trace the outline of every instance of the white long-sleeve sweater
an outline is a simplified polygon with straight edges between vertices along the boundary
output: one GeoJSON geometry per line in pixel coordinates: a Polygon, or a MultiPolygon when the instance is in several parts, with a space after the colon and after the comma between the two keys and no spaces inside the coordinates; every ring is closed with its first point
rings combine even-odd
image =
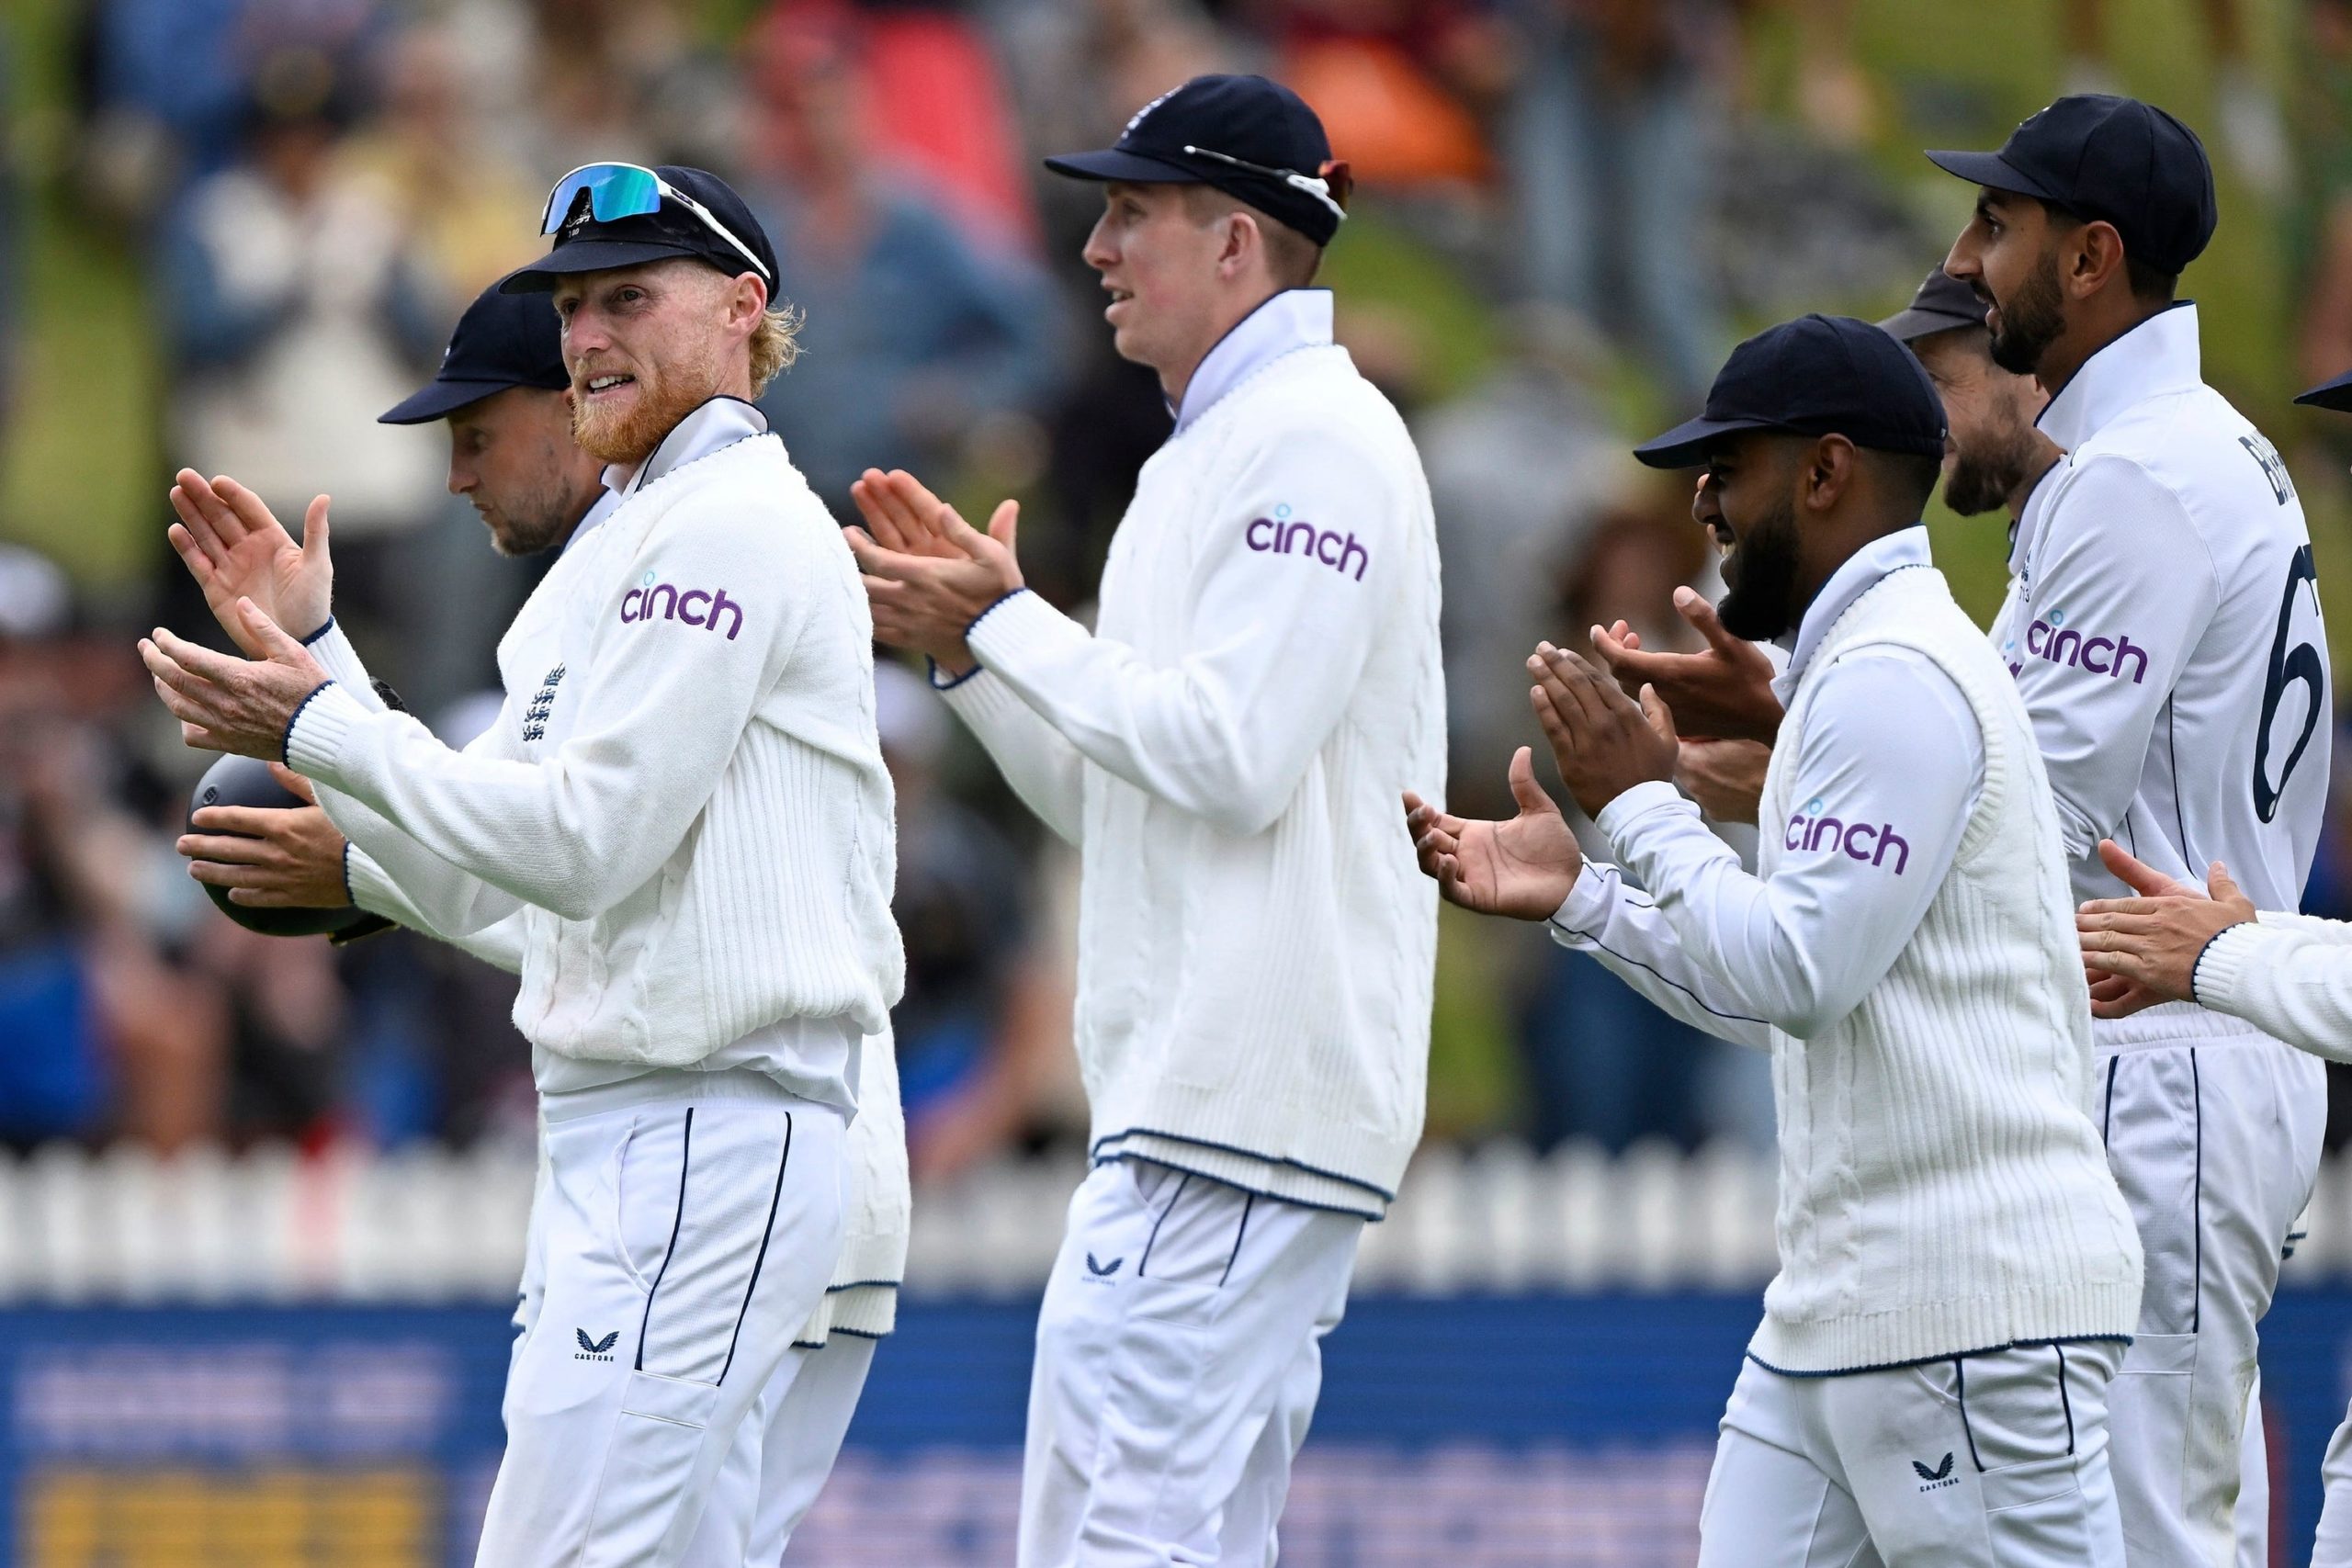
{"type": "Polygon", "coordinates": [[[2317,1055],[2338,1062],[2352,1062],[2352,923],[2292,913],[2264,910],[2256,921],[2231,927],[2213,938],[2194,965],[2193,987],[2196,1004],[2251,1022],[2266,1033],[2317,1055]]]}
{"type": "Polygon", "coordinates": [[[1667,785],[1641,785],[1601,812],[1601,825],[1655,900],[1608,876],[1555,917],[1562,940],[1592,948],[1594,929],[1615,938],[1602,960],[1641,989],[1724,1036],[1770,1044],[1781,1165],[1776,1235],[1781,1265],[1749,1350],[1765,1366],[1799,1375],[1855,1371],[2031,1341],[2131,1335],[2141,1292],[2141,1246],[2092,1122],[2093,1052],[2058,818],[2021,700],[1996,657],[1923,558],[1895,565],[1880,553],[1857,577],[1834,578],[1807,616],[1789,673],[1789,709],[1760,803],[1760,876],[1751,878],[1667,785]],[[1924,768],[1931,795],[1917,809],[1957,817],[1936,824],[1903,810],[1896,783],[1924,768]],[[1892,708],[1875,731],[1840,712],[1859,685],[1892,708]],[[1926,898],[1887,886],[1933,877],[1926,898]],[[1892,832],[1909,852],[1884,852],[1892,832]]]}
{"type": "MultiPolygon", "coordinates": [[[[514,1021],[535,1046],[543,1090],[588,1087],[653,1068],[718,1065],[754,1037],[759,1064],[798,1093],[849,1104],[857,1035],[880,1032],[902,985],[903,958],[888,907],[895,863],[891,795],[875,733],[869,620],[853,561],[836,526],[771,436],[750,435],[688,461],[652,465],[614,513],[549,573],[564,579],[558,661],[545,670],[502,666],[510,708],[482,749],[453,752],[407,716],[376,712],[338,682],[321,688],[288,726],[288,765],[368,807],[424,852],[392,872],[431,931],[457,937],[520,914],[523,982],[514,1021]]],[[[696,412],[669,439],[691,444],[696,424],[735,417],[723,400],[696,412]]]]}
{"type": "MultiPolygon", "coordinates": [[[[795,1338],[802,1344],[821,1344],[832,1330],[879,1337],[894,1331],[898,1287],[903,1279],[910,1226],[910,1198],[904,1122],[892,1035],[888,1029],[864,1037],[858,1053],[857,1114],[848,1130],[849,1198],[842,1248],[824,1300],[795,1338]]],[[[446,941],[513,975],[522,969],[524,914],[519,910],[475,931],[450,936],[432,931],[429,915],[408,898],[388,864],[414,866],[430,884],[463,876],[356,799],[320,784],[321,802],[347,840],[345,876],[355,902],[362,908],[446,941]]],[[[562,660],[559,643],[571,573],[560,558],[500,640],[500,667],[543,672],[562,660]]],[[[371,708],[380,709],[369,674],[338,624],[331,621],[308,644],[328,672],[371,708]]],[[[496,754],[502,725],[521,728],[528,705],[510,705],[468,750],[496,754]]]]}
{"type": "Polygon", "coordinates": [[[1398,823],[1400,791],[1440,796],[1444,765],[1437,557],[1430,499],[1411,440],[1396,412],[1330,341],[1328,294],[1277,294],[1203,363],[1173,436],[1145,466],[1105,568],[1092,635],[1029,592],[1001,602],[974,624],[967,639],[981,669],[947,694],[1028,805],[1082,852],[1076,1033],[1099,1159],[1143,1156],[1284,1199],[1377,1216],[1394,1191],[1422,1125],[1435,936],[1435,897],[1398,823]]]}

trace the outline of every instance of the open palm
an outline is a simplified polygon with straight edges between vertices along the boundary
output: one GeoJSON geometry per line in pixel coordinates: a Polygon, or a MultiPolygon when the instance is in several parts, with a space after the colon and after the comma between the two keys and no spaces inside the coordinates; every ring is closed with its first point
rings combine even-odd
{"type": "Polygon", "coordinates": [[[180,522],[169,529],[169,539],[198,582],[219,623],[249,656],[264,657],[263,650],[246,644],[247,631],[235,608],[241,598],[249,599],[272,620],[301,637],[325,624],[332,609],[332,567],[328,550],[328,497],[314,498],[305,517],[303,539],[298,545],[254,491],[224,476],[209,481],[192,469],[180,470],[169,498],[180,522]]]}
{"type": "Polygon", "coordinates": [[[1556,806],[1534,781],[1531,749],[1522,747],[1513,755],[1508,779],[1520,813],[1501,822],[1465,819],[1447,815],[1408,791],[1404,796],[1408,825],[1422,872],[1438,881],[1443,898],[1475,912],[1542,921],[1556,911],[1571,891],[1581,866],[1580,848],[1556,806]]]}

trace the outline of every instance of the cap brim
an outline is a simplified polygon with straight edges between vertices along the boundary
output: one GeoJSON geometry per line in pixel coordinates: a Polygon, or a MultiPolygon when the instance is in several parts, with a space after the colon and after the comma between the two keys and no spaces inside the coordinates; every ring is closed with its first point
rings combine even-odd
{"type": "Polygon", "coordinates": [[[1877,322],[1878,326],[1900,342],[1907,344],[1939,333],[1985,325],[1982,320],[1937,310],[1906,308],[1877,322]]]}
{"type": "Polygon", "coordinates": [[[377,423],[398,425],[423,424],[442,419],[459,409],[509,389],[529,383],[507,380],[436,379],[378,417],[377,423]]]}
{"type": "Polygon", "coordinates": [[[2042,182],[2033,179],[2006,162],[1997,152],[1931,150],[1924,153],[1929,161],[1946,172],[1983,186],[2028,195],[2042,200],[2058,200],[2042,182]]]}
{"type": "Polygon", "coordinates": [[[2293,399],[2294,403],[2334,411],[2352,412],[2352,370],[2307,390],[2293,399]]]}
{"type": "Polygon", "coordinates": [[[1116,149],[1045,157],[1043,164],[1048,170],[1069,177],[1103,182],[1114,181],[1134,184],[1203,183],[1203,174],[1172,162],[1116,149]]]}
{"type": "Polygon", "coordinates": [[[701,253],[687,245],[656,241],[585,240],[560,245],[540,260],[520,268],[500,282],[501,293],[550,292],[560,276],[617,269],[675,257],[702,259],[701,253]]]}
{"type": "Polygon", "coordinates": [[[1702,465],[1708,446],[1722,436],[1754,430],[1772,430],[1784,428],[1763,420],[1710,420],[1703,418],[1690,420],[1634,448],[1633,455],[1645,466],[1666,469],[1691,468],[1702,465]]]}

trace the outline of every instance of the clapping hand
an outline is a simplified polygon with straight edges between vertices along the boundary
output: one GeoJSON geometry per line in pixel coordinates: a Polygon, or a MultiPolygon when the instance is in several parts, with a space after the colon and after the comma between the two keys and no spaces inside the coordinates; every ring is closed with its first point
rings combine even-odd
{"type": "Polygon", "coordinates": [[[1638,705],[1610,677],[1580,656],[1545,642],[1526,663],[1536,681],[1530,698],[1571,795],[1587,814],[1595,817],[1616,796],[1644,782],[1673,780],[1679,751],[1674,716],[1652,687],[1641,687],[1638,705]]]}
{"type": "Polygon", "coordinates": [[[331,611],[333,572],[328,545],[330,497],[317,496],[305,515],[303,538],[298,546],[256,493],[225,475],[209,481],[192,469],[181,469],[170,492],[171,505],[181,520],[168,530],[169,540],[198,584],[221,627],[251,658],[266,658],[266,650],[250,643],[236,607],[239,599],[250,599],[269,619],[305,637],[326,624],[331,611]]]}
{"type": "Polygon", "coordinates": [[[1591,627],[1593,646],[1630,697],[1651,686],[1691,733],[1713,739],[1772,741],[1784,713],[1771,684],[1775,674],[1770,660],[1755,645],[1736,637],[1724,627],[1713,604],[1692,589],[1680,587],[1672,595],[1676,611],[1707,641],[1706,652],[1689,654],[1643,651],[1640,638],[1622,619],[1612,627],[1591,627]]]}
{"type": "Polygon", "coordinates": [[[312,656],[247,598],[234,602],[240,645],[260,649],[266,657],[254,660],[239,660],[188,642],[160,627],[139,644],[141,655],[166,707],[181,721],[184,742],[194,748],[232,752],[269,761],[281,760],[288,726],[304,701],[329,679],[312,656]]]}
{"type": "Polygon", "coordinates": [[[1437,880],[1444,899],[1472,911],[1531,920],[1544,920],[1559,908],[1573,887],[1582,862],[1577,843],[1557,807],[1534,780],[1530,748],[1517,750],[1509,769],[1509,785],[1520,809],[1516,818],[1501,822],[1464,819],[1448,815],[1408,790],[1403,796],[1408,824],[1422,873],[1437,880]]]}
{"type": "Polygon", "coordinates": [[[972,528],[956,512],[904,471],[868,470],[851,489],[866,527],[846,529],[845,536],[861,570],[877,639],[925,654],[952,676],[967,672],[974,663],[964,635],[984,611],[1024,584],[1014,552],[1019,503],[1009,499],[998,505],[985,535],[972,528]]]}

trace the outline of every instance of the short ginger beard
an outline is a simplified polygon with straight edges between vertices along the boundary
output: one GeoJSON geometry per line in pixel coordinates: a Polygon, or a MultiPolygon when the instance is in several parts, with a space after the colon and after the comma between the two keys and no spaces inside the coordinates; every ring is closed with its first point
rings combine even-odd
{"type": "Polygon", "coordinates": [[[585,378],[575,374],[571,424],[573,441],[582,450],[606,463],[635,464],[650,457],[662,441],[685,416],[718,392],[722,385],[717,351],[707,348],[701,355],[682,355],[660,365],[640,364],[636,373],[638,394],[630,410],[607,414],[586,394],[585,378]]]}
{"type": "Polygon", "coordinates": [[[1799,564],[1799,546],[1793,502],[1784,495],[1772,511],[1742,532],[1731,560],[1736,572],[1727,573],[1727,588],[1716,609],[1724,629],[1746,641],[1764,641],[1784,635],[1795,618],[1794,592],[1799,564]]]}
{"type": "Polygon", "coordinates": [[[2002,327],[1991,337],[1990,353],[1996,366],[2015,375],[2035,375],[2042,355],[2062,334],[2066,325],[2055,251],[2046,250],[2010,300],[1997,302],[2002,327]]]}

